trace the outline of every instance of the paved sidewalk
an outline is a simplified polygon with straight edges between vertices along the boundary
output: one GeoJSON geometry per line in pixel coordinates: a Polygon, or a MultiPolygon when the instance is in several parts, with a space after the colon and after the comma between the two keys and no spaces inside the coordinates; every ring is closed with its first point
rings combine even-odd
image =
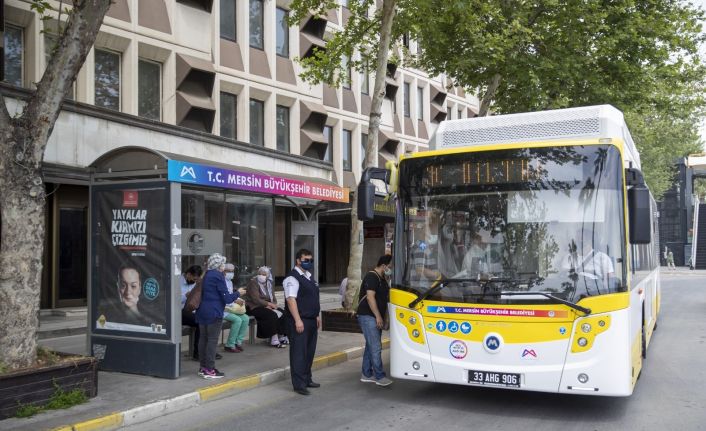
{"type": "MultiPolygon", "coordinates": [[[[42,430],[46,429],[77,430],[96,430],[115,429],[122,425],[136,424],[174,411],[195,406],[208,400],[278,381],[289,380],[289,349],[274,349],[263,341],[258,340],[254,345],[244,343],[245,351],[240,353],[227,353],[220,345],[218,350],[224,358],[217,361],[217,368],[226,374],[225,378],[217,380],[205,380],[197,375],[198,363],[186,357],[186,345],[182,343],[181,377],[173,380],[114,372],[99,372],[98,383],[98,395],[85,404],[66,410],[49,411],[26,419],[12,418],[0,421],[0,430],[42,430]]],[[[319,369],[362,356],[364,340],[361,334],[329,332],[320,332],[314,368],[319,369]]],[[[74,336],[39,341],[55,348],[74,346],[63,350],[81,350],[85,344],[85,336],[74,336]]],[[[326,309],[335,308],[336,303],[322,294],[322,307],[326,309]]]]}

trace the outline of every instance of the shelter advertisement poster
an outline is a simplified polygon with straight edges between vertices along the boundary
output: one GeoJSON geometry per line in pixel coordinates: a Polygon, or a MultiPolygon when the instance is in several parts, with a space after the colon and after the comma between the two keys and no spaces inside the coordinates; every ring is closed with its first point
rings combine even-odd
{"type": "Polygon", "coordinates": [[[169,268],[168,189],[166,185],[148,188],[95,187],[93,197],[93,221],[95,225],[93,268],[92,274],[95,327],[97,331],[120,331],[152,334],[158,337],[167,335],[169,316],[170,277],[169,268]]]}

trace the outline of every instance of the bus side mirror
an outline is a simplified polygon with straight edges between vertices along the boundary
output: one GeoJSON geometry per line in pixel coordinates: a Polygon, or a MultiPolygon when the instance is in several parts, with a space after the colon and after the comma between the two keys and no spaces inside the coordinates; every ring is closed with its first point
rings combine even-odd
{"type": "Polygon", "coordinates": [[[358,216],[356,217],[361,221],[369,221],[374,219],[374,208],[375,186],[371,183],[370,179],[379,179],[389,184],[390,178],[390,171],[386,169],[371,167],[364,170],[361,176],[361,180],[358,186],[357,207],[358,216]]]}
{"type": "Polygon", "coordinates": [[[361,181],[358,186],[357,213],[358,220],[365,221],[369,221],[374,219],[374,208],[375,186],[368,181],[361,181]]]}
{"type": "Polygon", "coordinates": [[[651,231],[652,233],[651,220],[650,193],[648,188],[644,185],[636,185],[628,190],[629,235],[630,244],[649,244],[651,241],[651,231]]]}

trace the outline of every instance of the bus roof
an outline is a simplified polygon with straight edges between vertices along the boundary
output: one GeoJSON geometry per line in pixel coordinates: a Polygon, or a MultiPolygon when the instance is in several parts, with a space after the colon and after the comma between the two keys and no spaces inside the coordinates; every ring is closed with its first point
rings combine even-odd
{"type": "Polygon", "coordinates": [[[594,138],[619,138],[623,140],[625,150],[624,155],[626,164],[632,161],[633,167],[640,169],[640,158],[624,119],[622,112],[610,105],[593,106],[493,116],[446,121],[441,123],[429,142],[430,150],[439,150],[493,144],[508,144],[520,142],[536,142],[540,141],[594,138]]]}

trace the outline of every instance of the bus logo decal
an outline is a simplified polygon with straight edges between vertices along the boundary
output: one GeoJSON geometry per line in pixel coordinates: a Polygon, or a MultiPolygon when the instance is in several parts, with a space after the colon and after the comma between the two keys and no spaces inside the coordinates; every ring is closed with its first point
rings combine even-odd
{"type": "Polygon", "coordinates": [[[522,359],[526,359],[530,360],[537,359],[538,357],[536,351],[533,349],[529,349],[525,348],[522,353],[522,359]]]}
{"type": "Polygon", "coordinates": [[[471,324],[467,322],[462,322],[460,326],[460,329],[463,334],[467,334],[471,332],[472,328],[471,324]]]}
{"type": "Polygon", "coordinates": [[[497,353],[501,349],[502,343],[502,339],[499,334],[491,333],[487,334],[484,340],[484,349],[490,353],[497,353]]]}
{"type": "Polygon", "coordinates": [[[448,328],[449,332],[454,333],[455,333],[459,330],[459,326],[457,322],[453,321],[451,321],[448,326],[448,328]]]}
{"type": "Polygon", "coordinates": [[[447,326],[445,321],[441,320],[438,320],[436,324],[436,330],[443,333],[446,329],[447,326]]]}
{"type": "Polygon", "coordinates": [[[467,347],[463,341],[459,340],[455,340],[450,343],[449,352],[453,358],[458,359],[464,359],[466,356],[468,351],[467,347]]]}

